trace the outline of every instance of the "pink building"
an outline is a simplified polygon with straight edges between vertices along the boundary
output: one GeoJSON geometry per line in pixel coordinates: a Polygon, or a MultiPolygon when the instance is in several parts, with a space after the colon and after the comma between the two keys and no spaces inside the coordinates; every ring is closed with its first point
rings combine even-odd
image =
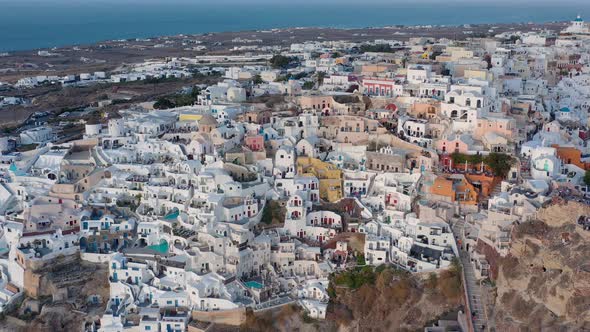
{"type": "Polygon", "coordinates": [[[473,141],[470,136],[466,135],[452,135],[448,137],[441,139],[436,142],[436,148],[439,152],[446,153],[455,153],[455,152],[467,154],[473,144],[473,141]]]}
{"type": "Polygon", "coordinates": [[[264,140],[263,136],[259,135],[254,135],[256,136],[249,136],[245,137],[244,142],[245,146],[247,146],[250,150],[255,151],[260,151],[264,149],[264,140]]]}
{"type": "Polygon", "coordinates": [[[510,118],[491,117],[487,118],[481,118],[477,120],[477,127],[474,132],[475,139],[481,139],[486,133],[491,132],[510,140],[514,138],[517,130],[514,119],[510,118]]]}
{"type": "Polygon", "coordinates": [[[332,96],[301,96],[299,99],[299,104],[301,108],[306,109],[322,110],[326,109],[330,109],[334,104],[334,100],[332,96]]]}
{"type": "Polygon", "coordinates": [[[372,78],[366,78],[362,80],[363,93],[374,96],[379,96],[394,97],[403,94],[403,86],[395,81],[390,79],[372,78]]]}

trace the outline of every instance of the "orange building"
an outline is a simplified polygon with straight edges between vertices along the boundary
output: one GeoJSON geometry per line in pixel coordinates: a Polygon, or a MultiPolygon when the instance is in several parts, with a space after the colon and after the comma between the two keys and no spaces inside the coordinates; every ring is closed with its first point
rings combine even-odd
{"type": "Polygon", "coordinates": [[[432,194],[447,198],[451,202],[460,202],[461,204],[472,205],[477,205],[478,190],[461,174],[452,174],[450,175],[438,176],[435,180],[430,190],[432,194]]]}
{"type": "Polygon", "coordinates": [[[572,164],[577,166],[585,170],[590,170],[590,163],[586,163],[582,161],[582,155],[581,151],[574,147],[563,147],[556,144],[552,145],[556,150],[557,157],[567,164],[572,164]]]}
{"type": "Polygon", "coordinates": [[[466,179],[473,185],[482,197],[486,197],[490,196],[490,195],[493,190],[495,186],[501,182],[501,178],[499,177],[489,176],[485,174],[471,174],[467,173],[469,174],[465,174],[466,179]]]}
{"type": "Polygon", "coordinates": [[[426,102],[420,101],[422,102],[414,102],[411,107],[408,113],[414,117],[421,117],[429,119],[435,117],[440,111],[440,102],[436,101],[430,101],[426,102]]]}

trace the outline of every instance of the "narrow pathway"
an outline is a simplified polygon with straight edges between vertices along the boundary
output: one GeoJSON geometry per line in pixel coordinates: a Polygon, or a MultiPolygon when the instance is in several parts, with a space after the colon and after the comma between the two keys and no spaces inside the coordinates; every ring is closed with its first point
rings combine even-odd
{"type": "MultiPolygon", "coordinates": [[[[485,331],[488,325],[481,290],[475,275],[474,269],[467,252],[458,248],[465,282],[467,291],[466,295],[468,299],[471,312],[465,313],[471,316],[475,332],[485,331]]],[[[453,224],[451,228],[455,237],[458,239],[462,238],[462,235],[465,223],[464,219],[458,219],[453,222],[453,224]]]]}

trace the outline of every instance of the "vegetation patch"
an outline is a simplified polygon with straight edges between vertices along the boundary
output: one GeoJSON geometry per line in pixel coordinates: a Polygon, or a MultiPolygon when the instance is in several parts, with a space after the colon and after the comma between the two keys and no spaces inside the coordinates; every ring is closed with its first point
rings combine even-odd
{"type": "Polygon", "coordinates": [[[286,210],[279,201],[272,200],[268,201],[263,210],[261,219],[262,225],[273,226],[283,225],[285,220],[285,216],[286,210]]]}
{"type": "Polygon", "coordinates": [[[491,169],[495,176],[505,177],[516,160],[511,156],[507,154],[501,153],[490,153],[489,155],[485,156],[477,154],[475,155],[469,155],[461,153],[456,152],[450,155],[454,165],[465,164],[475,165],[483,162],[486,165],[491,169]]]}

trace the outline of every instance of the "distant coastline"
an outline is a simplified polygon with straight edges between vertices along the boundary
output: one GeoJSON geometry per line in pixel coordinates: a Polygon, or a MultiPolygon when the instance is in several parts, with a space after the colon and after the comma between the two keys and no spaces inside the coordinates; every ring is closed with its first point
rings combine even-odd
{"type": "Polygon", "coordinates": [[[277,28],[302,27],[327,27],[345,29],[369,27],[431,25],[459,26],[465,24],[488,24],[568,21],[576,15],[590,16],[590,2],[576,6],[565,6],[561,3],[541,4],[532,9],[530,4],[516,3],[509,8],[482,3],[468,4],[394,4],[363,5],[359,4],[349,4],[338,6],[331,4],[301,5],[285,3],[260,5],[235,4],[222,6],[213,4],[189,3],[171,5],[151,3],[145,5],[129,4],[108,5],[98,3],[80,4],[73,6],[63,3],[40,3],[34,6],[20,3],[2,3],[0,14],[0,52],[7,52],[42,49],[84,44],[92,44],[110,40],[221,32],[259,30],[277,28]]]}

